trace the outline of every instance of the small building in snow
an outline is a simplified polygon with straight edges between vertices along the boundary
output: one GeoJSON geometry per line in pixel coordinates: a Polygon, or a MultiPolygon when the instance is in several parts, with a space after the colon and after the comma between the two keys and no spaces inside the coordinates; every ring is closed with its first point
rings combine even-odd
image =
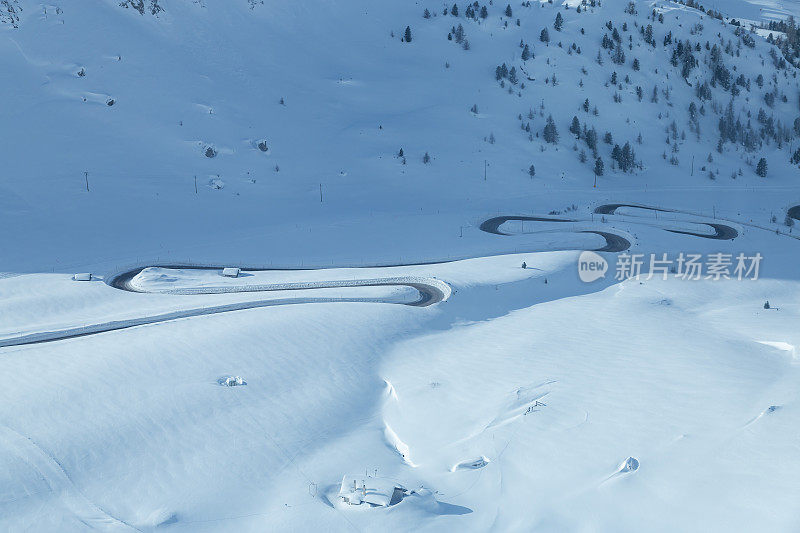
{"type": "Polygon", "coordinates": [[[373,506],[387,507],[399,503],[406,494],[406,489],[394,481],[384,478],[344,475],[340,487],[339,496],[343,502],[352,505],[360,505],[364,503],[373,506]]]}
{"type": "Polygon", "coordinates": [[[222,269],[222,276],[236,278],[239,276],[240,272],[240,268],[236,267],[227,267],[222,269]]]}

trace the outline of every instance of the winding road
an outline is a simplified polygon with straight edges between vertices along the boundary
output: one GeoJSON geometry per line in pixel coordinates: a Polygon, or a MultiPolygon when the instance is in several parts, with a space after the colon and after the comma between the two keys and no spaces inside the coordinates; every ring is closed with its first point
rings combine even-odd
{"type": "MultiPolygon", "coordinates": [[[[317,297],[273,298],[180,310],[149,316],[120,320],[50,331],[40,332],[0,339],[0,347],[38,344],[81,337],[192,317],[257,308],[308,303],[384,303],[405,305],[417,307],[426,307],[447,300],[452,292],[450,286],[438,279],[424,277],[405,276],[401,277],[270,284],[224,286],[151,291],[155,293],[185,295],[214,294],[252,292],[268,292],[332,288],[406,286],[418,291],[419,299],[408,302],[389,297],[317,297]]],[[[132,280],[148,266],[113,275],[105,281],[108,285],[117,289],[137,293],[148,292],[132,285],[132,280]]],[[[159,268],[173,268],[220,271],[222,267],[206,267],[175,265],[163,265],[159,268]]],[[[248,269],[252,271],[274,269],[248,269]]]]}
{"type": "MultiPolygon", "coordinates": [[[[693,232],[685,230],[664,229],[673,233],[690,235],[705,238],[720,240],[731,240],[736,238],[739,234],[735,228],[724,224],[703,222],[697,222],[697,224],[702,224],[710,227],[715,231],[712,235],[693,232]]],[[[599,206],[594,210],[594,214],[614,215],[619,208],[626,207],[660,212],[673,213],[683,213],[679,210],[654,207],[636,204],[628,204],[620,203],[618,204],[607,204],[599,206]]]]}
{"type": "MultiPolygon", "coordinates": [[[[512,234],[500,231],[499,227],[503,224],[509,221],[559,222],[564,223],[571,223],[580,222],[579,220],[538,216],[499,216],[487,220],[480,224],[479,229],[485,232],[494,234],[507,236],[512,234]]],[[[606,241],[606,246],[591,250],[598,252],[611,252],[616,253],[624,251],[630,248],[631,242],[623,236],[613,233],[596,230],[576,230],[577,233],[585,233],[601,235],[606,241]]]]}
{"type": "MultiPolygon", "coordinates": [[[[396,286],[406,286],[418,290],[420,298],[412,302],[398,302],[380,298],[335,298],[334,301],[358,301],[396,303],[418,307],[426,307],[445,300],[450,296],[450,288],[445,283],[434,278],[428,278],[408,276],[389,278],[361,279],[311,282],[299,282],[272,284],[240,285],[178,289],[155,291],[148,291],[135,287],[131,282],[140,273],[148,267],[141,267],[111,276],[107,281],[109,286],[122,290],[141,293],[145,292],[188,295],[278,291],[329,288],[396,286]]],[[[220,271],[225,267],[219,266],[206,266],[161,265],[156,268],[195,270],[220,271]]],[[[273,271],[276,269],[246,269],[250,272],[273,271]]],[[[317,298],[302,298],[311,302],[321,301],[317,298]]]]}
{"type": "Polygon", "coordinates": [[[798,205],[788,209],[787,214],[790,218],[800,221],[800,205],[798,205]]]}
{"type": "MultiPolygon", "coordinates": [[[[15,346],[52,342],[191,317],[256,308],[307,303],[361,302],[398,304],[419,307],[427,307],[449,299],[452,291],[447,283],[434,278],[408,276],[404,277],[268,284],[236,285],[174,289],[147,290],[132,283],[135,277],[148,267],[139,267],[107,277],[106,282],[110,287],[129,292],[149,292],[182,295],[286,291],[331,288],[403,286],[415,289],[419,294],[419,298],[413,301],[404,301],[389,297],[319,297],[301,296],[293,298],[273,298],[180,310],[150,316],[121,320],[51,331],[32,333],[0,340],[0,347],[15,346]]],[[[510,221],[521,221],[563,223],[579,223],[587,221],[549,216],[532,216],[510,215],[490,218],[480,224],[479,229],[490,234],[506,236],[513,235],[500,229],[503,224],[510,221]]],[[[618,253],[628,250],[632,244],[628,238],[613,232],[589,229],[575,229],[570,232],[600,235],[605,239],[606,245],[591,251],[618,253]]],[[[728,225],[719,223],[697,222],[713,228],[714,234],[705,234],[675,229],[664,229],[669,232],[719,240],[730,240],[738,237],[738,230],[728,225]]],[[[614,215],[619,208],[626,207],[655,211],[691,214],[682,211],[635,204],[617,203],[601,205],[595,208],[594,214],[614,215]]],[[[222,271],[223,266],[169,265],[154,265],[161,268],[222,271]]],[[[800,205],[789,209],[788,216],[800,221],[800,205]]],[[[271,268],[247,268],[248,271],[277,271],[271,268]]],[[[383,265],[388,266],[412,266],[408,265],[383,265]]],[[[438,263],[430,262],[415,265],[438,263]]]]}

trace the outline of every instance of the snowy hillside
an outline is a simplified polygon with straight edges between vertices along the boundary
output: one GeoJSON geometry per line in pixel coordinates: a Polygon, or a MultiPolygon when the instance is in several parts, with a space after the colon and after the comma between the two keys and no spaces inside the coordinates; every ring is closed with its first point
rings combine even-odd
{"type": "Polygon", "coordinates": [[[796,0],[519,2],[175,0],[102,0],[91,2],[0,0],[0,63],[2,67],[0,210],[0,413],[0,531],[155,530],[196,531],[642,531],[794,531],[800,526],[797,447],[800,437],[800,272],[800,27],[796,0]],[[687,256],[708,259],[699,280],[684,275],[687,256]],[[590,280],[579,263],[608,266],[590,280]],[[615,277],[638,256],[643,269],[615,277]]]}
{"type": "MultiPolygon", "coordinates": [[[[780,51],[759,37],[750,49],[734,27],[673,3],[656,4],[665,21],[653,20],[649,3],[637,4],[638,16],[623,13],[626,3],[609,1],[581,12],[541,3],[514,7],[510,19],[499,5],[487,7],[487,19],[444,16],[440,5],[428,6],[434,17],[423,19],[424,5],[367,2],[287,3],[269,7],[238,2],[161,0],[156,16],[108,2],[55,6],[18,2],[19,29],[4,23],[2,49],[7,80],[13,85],[3,108],[4,147],[9,155],[2,179],[3,225],[12,227],[5,267],[21,271],[87,266],[97,262],[162,257],[292,263],[312,226],[328,226],[322,249],[301,251],[319,261],[358,262],[361,251],[344,249],[338,226],[368,224],[370,214],[385,213],[412,220],[397,224],[405,235],[444,224],[448,240],[464,224],[492,211],[535,207],[549,211],[579,202],[535,204],[549,189],[575,188],[585,194],[594,182],[594,149],[569,131],[573,117],[597,134],[596,151],[606,167],[597,192],[627,186],[668,189],[693,186],[716,198],[716,190],[756,188],[763,190],[796,184],[797,166],[789,163],[795,146],[798,99],[796,68],[775,69],[771,55],[780,51]],[[630,142],[635,162],[630,177],[613,168],[612,149],[630,142]],[[731,90],[738,94],[733,100],[734,133],[717,152],[720,120],[732,99],[731,90]],[[515,67],[519,84],[495,80],[495,66],[515,67]],[[560,139],[554,145],[544,142],[543,129],[551,114],[560,139]],[[626,55],[624,64],[613,64],[614,49],[601,47],[604,35],[626,55]],[[461,24],[470,50],[446,37],[461,24]],[[726,82],[713,82],[713,69],[714,46],[726,82]],[[693,49],[669,64],[678,45],[689,40],[693,49]],[[769,166],[766,180],[754,174],[761,156],[769,166]],[[697,64],[683,80],[682,65],[691,56],[697,64]],[[703,99],[697,98],[695,84],[712,83],[703,99]],[[24,246],[33,239],[43,244],[40,255],[24,246]],[[527,44],[533,57],[522,62],[520,42],[527,44]],[[564,18],[562,31],[552,28],[557,12],[564,18]],[[551,34],[549,46],[539,40],[543,27],[551,34]],[[412,42],[401,42],[406,25],[411,27],[412,42]],[[641,32],[652,26],[652,47],[641,32]],[[420,219],[436,214],[434,225],[420,219]],[[276,250],[274,238],[287,241],[276,250]]],[[[405,257],[419,248],[414,240],[393,246],[405,257]]]]}

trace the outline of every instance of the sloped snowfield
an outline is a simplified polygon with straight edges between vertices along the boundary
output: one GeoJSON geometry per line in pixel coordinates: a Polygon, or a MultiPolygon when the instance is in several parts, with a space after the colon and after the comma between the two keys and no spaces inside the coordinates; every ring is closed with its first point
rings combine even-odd
{"type": "MultiPolygon", "coordinates": [[[[796,525],[798,410],[799,283],[786,279],[698,281],[654,277],[583,284],[576,278],[576,252],[523,254],[401,269],[443,280],[455,291],[448,301],[424,308],[388,303],[311,303],[200,316],[42,344],[2,348],[2,514],[4,527],[11,530],[147,530],[157,527],[188,531],[247,530],[520,530],[638,530],[643,523],[700,530],[792,530],[796,525]],[[401,486],[407,492],[388,508],[343,503],[338,494],[343,473],[361,487],[401,486]],[[218,382],[228,376],[242,376],[242,386],[224,387],[218,382]]],[[[106,315],[84,292],[93,286],[69,280],[51,282],[47,300],[26,299],[41,323],[80,321],[106,315]]],[[[235,295],[135,294],[97,283],[94,289],[128,298],[127,314],[143,314],[235,295]]],[[[37,284],[37,275],[0,280],[1,290],[37,284]]],[[[656,239],[663,230],[651,228],[645,238],[656,239]]],[[[733,240],[722,249],[747,245],[733,240]]],[[[776,246],[796,244],[776,237],[776,246]]],[[[11,317],[6,300],[0,312],[11,317]]]]}
{"type": "MultiPolygon", "coordinates": [[[[0,190],[0,531],[609,531],[797,531],[800,527],[800,249],[800,187],[789,154],[799,143],[764,141],[754,153],[728,142],[717,152],[717,115],[732,98],[715,86],[697,132],[680,139],[695,90],[670,63],[665,37],[724,43],[736,39],[732,28],[676,3],[638,1],[638,20],[617,0],[577,14],[578,3],[515,5],[510,19],[496,1],[479,22],[442,14],[442,4],[354,1],[268,3],[229,0],[68,3],[0,2],[0,62],[7,73],[0,131],[6,152],[0,190]],[[567,132],[573,115],[621,144],[630,140],[643,164],[631,174],[611,167],[611,144],[599,146],[607,171],[596,178],[578,155],[586,142],[567,132]],[[681,254],[730,255],[730,279],[682,279],[669,269],[649,275],[651,253],[676,263],[681,254]],[[609,19],[631,43],[625,65],[594,61],[609,19]],[[501,63],[526,67],[525,88],[500,87],[493,70],[501,63]],[[761,256],[758,279],[734,273],[737,255],[761,256]],[[578,262],[585,258],[609,268],[593,282],[581,281],[578,262]],[[644,261],[641,275],[619,280],[614,274],[634,256],[644,261]],[[551,113],[562,137],[554,144],[537,137],[551,113]],[[643,45],[634,22],[654,25],[657,46],[643,45]],[[466,28],[469,51],[446,38],[459,22],[466,28]],[[755,176],[756,160],[769,158],[768,177],[755,176]],[[522,63],[520,41],[531,44],[536,57],[522,63]],[[612,69],[632,81],[608,84],[612,69]],[[224,277],[221,267],[241,267],[238,277],[224,277]],[[542,27],[550,28],[550,46],[538,40],[542,27]],[[556,12],[564,15],[563,31],[552,28],[556,12]],[[413,42],[399,41],[409,24],[413,42]],[[587,97],[598,112],[581,110],[587,97]]],[[[732,46],[723,60],[751,79],[763,72],[766,83],[734,98],[737,116],[754,123],[766,90],[788,95],[767,111],[788,128],[797,114],[796,70],[768,71],[770,45],[759,36],[753,48],[732,46]]],[[[768,20],[798,11],[796,2],[739,0],[714,7],[746,20],[768,20]]]]}

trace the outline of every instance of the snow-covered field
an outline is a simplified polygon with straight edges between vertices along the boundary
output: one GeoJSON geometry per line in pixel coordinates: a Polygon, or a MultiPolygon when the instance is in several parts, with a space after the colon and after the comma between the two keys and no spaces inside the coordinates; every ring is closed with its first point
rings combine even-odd
{"type": "Polygon", "coordinates": [[[730,0],[723,2],[717,2],[713,7],[722,11],[728,16],[747,19],[756,21],[771,20],[780,20],[792,16],[796,18],[800,18],[800,3],[796,0],[730,0]]]}
{"type": "MultiPolygon", "coordinates": [[[[599,7],[540,2],[487,5],[486,18],[434,2],[188,0],[67,2],[0,1],[3,172],[0,181],[0,531],[797,531],[800,525],[800,246],[800,170],[790,159],[800,144],[797,72],[762,30],[751,35],[676,2],[636,1],[637,14],[625,13],[626,0],[604,0],[599,7]],[[730,255],[729,279],[680,279],[676,257],[730,255]],[[584,250],[596,250],[609,268],[596,282],[582,282],[577,271],[584,250]],[[676,43],[690,41],[697,64],[685,75],[670,62],[676,43]],[[735,279],[737,255],[762,257],[757,279],[735,279]],[[636,152],[630,172],[612,161],[612,147],[629,142],[636,152]],[[701,99],[697,92],[715,65],[729,68],[733,90],[720,77],[701,99]],[[616,29],[626,60],[617,65],[600,40],[611,32],[616,29]],[[718,140],[728,104],[738,123],[735,140],[718,140]],[[620,280],[615,275],[632,256],[643,259],[642,275],[620,280]],[[669,257],[673,270],[649,275],[651,254],[669,257]],[[593,149],[584,132],[570,133],[572,116],[600,137],[593,149]],[[551,114],[560,138],[547,143],[543,129],[551,114]],[[519,79],[495,78],[495,68],[514,65],[519,79]],[[221,276],[221,266],[243,268],[237,279],[221,276]],[[511,216],[492,233],[484,221],[511,216]],[[762,156],[769,165],[766,178],[755,173],[762,156]],[[460,23],[469,47],[452,38],[460,23]],[[92,281],[73,281],[75,273],[92,273],[92,281]],[[593,173],[597,157],[606,163],[602,175],[593,173]],[[653,28],[653,44],[643,41],[647,24],[653,28]],[[534,56],[523,61],[521,42],[534,56]]],[[[759,22],[800,14],[797,1],[734,0],[704,5],[728,17],[759,22]]]]}

